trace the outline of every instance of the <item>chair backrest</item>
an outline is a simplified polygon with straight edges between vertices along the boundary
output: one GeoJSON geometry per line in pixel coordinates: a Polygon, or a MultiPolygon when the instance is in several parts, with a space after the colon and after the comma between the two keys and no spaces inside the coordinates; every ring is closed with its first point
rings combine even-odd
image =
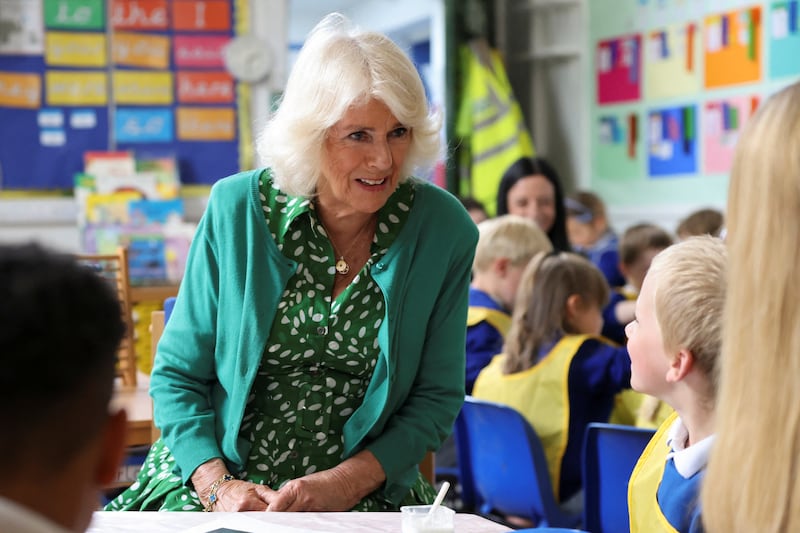
{"type": "Polygon", "coordinates": [[[585,432],[583,454],[584,502],[584,528],[593,533],[603,533],[627,531],[629,527],[627,496],[628,482],[633,469],[639,457],[655,432],[654,430],[614,424],[594,423],[588,425],[585,432]]]}
{"type": "Polygon", "coordinates": [[[472,470],[470,455],[470,445],[469,434],[466,427],[465,415],[460,411],[455,422],[453,432],[456,446],[458,465],[458,481],[460,485],[460,497],[464,510],[470,511],[479,509],[482,503],[480,498],[475,488],[474,476],[472,470]]]}
{"type": "Polygon", "coordinates": [[[541,442],[530,424],[519,412],[508,406],[467,396],[461,411],[468,445],[468,459],[477,498],[481,501],[481,514],[497,513],[528,518],[539,526],[573,527],[580,523],[580,515],[573,515],[562,512],[557,503],[549,476],[547,464],[541,442]]]}
{"type": "Polygon", "coordinates": [[[121,305],[122,317],[126,330],[125,334],[119,348],[118,355],[117,375],[122,378],[123,385],[135,387],[137,379],[137,372],[131,299],[130,298],[130,286],[127,251],[126,247],[119,247],[116,254],[84,254],[76,256],[76,260],[92,269],[100,276],[107,280],[116,291],[121,305]]]}

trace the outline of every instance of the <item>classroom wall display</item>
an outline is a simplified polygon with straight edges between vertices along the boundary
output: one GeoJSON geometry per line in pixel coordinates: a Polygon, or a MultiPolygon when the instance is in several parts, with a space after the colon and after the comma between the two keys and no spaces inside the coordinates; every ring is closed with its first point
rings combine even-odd
{"type": "Polygon", "coordinates": [[[758,95],[733,97],[724,99],[707,101],[704,106],[704,115],[702,121],[704,125],[703,132],[704,170],[707,174],[726,173],[730,171],[733,158],[735,145],[743,126],[752,115],[760,102],[758,95]]]}
{"type": "Polygon", "coordinates": [[[761,8],[757,6],[709,15],[704,18],[705,70],[705,87],[710,88],[749,82],[755,82],[761,80],[762,62],[761,45],[762,41],[761,28],[761,8]]]}
{"type": "Polygon", "coordinates": [[[0,39],[0,189],[71,189],[74,175],[83,169],[83,154],[88,151],[125,150],[168,155],[179,160],[181,182],[188,184],[209,184],[240,169],[240,127],[249,124],[248,110],[239,104],[238,96],[247,90],[225,70],[222,59],[224,46],[238,34],[247,32],[248,0],[0,0],[0,28],[9,28],[6,38],[0,39]]]}
{"type": "Polygon", "coordinates": [[[799,0],[785,0],[772,3],[769,23],[767,29],[769,35],[770,51],[769,72],[771,76],[776,78],[800,74],[800,25],[799,0]]]}
{"type": "Polygon", "coordinates": [[[659,99],[691,95],[700,89],[699,49],[698,43],[701,38],[700,26],[693,22],[661,28],[646,33],[644,66],[645,76],[645,96],[649,99],[659,99]]]}
{"type": "Polygon", "coordinates": [[[604,104],[639,100],[641,92],[641,35],[630,35],[606,40],[599,42],[597,46],[597,103],[604,104]]]}
{"type": "Polygon", "coordinates": [[[734,150],[741,131],[764,98],[800,79],[800,0],[593,0],[587,3],[589,27],[586,49],[593,62],[587,71],[591,82],[585,94],[590,104],[591,187],[613,208],[643,209],[657,205],[724,205],[734,150]],[[611,43],[629,40],[640,35],[642,86],[638,98],[622,98],[600,78],[600,72],[612,72],[607,51],[611,43]],[[628,156],[628,116],[638,116],[638,145],[634,144],[635,157],[628,156]]]}
{"type": "Polygon", "coordinates": [[[594,134],[597,146],[594,165],[603,176],[607,176],[611,179],[635,178],[638,174],[642,164],[641,127],[641,118],[635,110],[621,111],[602,114],[596,121],[594,134]]]}
{"type": "Polygon", "coordinates": [[[666,176],[693,173],[697,171],[697,111],[694,105],[682,106],[651,110],[648,114],[648,123],[647,128],[648,162],[649,174],[654,177],[666,176]]]}

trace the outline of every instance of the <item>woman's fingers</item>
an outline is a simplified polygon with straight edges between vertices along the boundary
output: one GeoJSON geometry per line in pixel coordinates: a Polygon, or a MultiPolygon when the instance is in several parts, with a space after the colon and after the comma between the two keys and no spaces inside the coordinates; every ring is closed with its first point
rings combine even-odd
{"type": "Polygon", "coordinates": [[[236,480],[238,481],[231,481],[221,486],[217,492],[217,503],[214,509],[216,511],[226,511],[230,512],[243,511],[266,511],[268,503],[267,498],[269,493],[274,491],[264,486],[244,481],[236,480]]]}

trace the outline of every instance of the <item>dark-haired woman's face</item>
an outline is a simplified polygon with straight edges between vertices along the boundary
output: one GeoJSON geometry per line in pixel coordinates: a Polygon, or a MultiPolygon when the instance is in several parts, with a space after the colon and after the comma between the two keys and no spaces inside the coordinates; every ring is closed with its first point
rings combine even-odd
{"type": "Polygon", "coordinates": [[[523,216],[536,222],[539,227],[546,233],[550,231],[554,223],[556,215],[555,188],[544,176],[538,174],[524,177],[511,187],[507,194],[508,213],[523,216]]]}

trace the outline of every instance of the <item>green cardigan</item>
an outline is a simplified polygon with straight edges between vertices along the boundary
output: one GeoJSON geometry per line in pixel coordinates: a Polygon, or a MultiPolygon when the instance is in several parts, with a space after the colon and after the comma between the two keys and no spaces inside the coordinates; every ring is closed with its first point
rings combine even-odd
{"type": "MultiPolygon", "coordinates": [[[[179,474],[186,483],[197,467],[214,457],[223,457],[232,472],[241,471],[248,455],[249,442],[239,436],[245,405],[265,348],[280,297],[297,264],[280,253],[269,232],[259,201],[258,180],[263,170],[244,172],[219,181],[212,189],[208,205],[190,249],[185,274],[173,313],[160,340],[151,379],[155,422],[175,458],[179,474]]],[[[417,180],[414,203],[404,227],[383,258],[370,271],[386,297],[386,315],[378,334],[380,356],[363,402],[344,426],[344,457],[365,449],[372,451],[386,473],[384,496],[397,503],[409,490],[417,475],[417,465],[428,450],[436,450],[449,433],[464,398],[465,328],[471,268],[478,230],[456,198],[437,187],[417,180]]]]}

